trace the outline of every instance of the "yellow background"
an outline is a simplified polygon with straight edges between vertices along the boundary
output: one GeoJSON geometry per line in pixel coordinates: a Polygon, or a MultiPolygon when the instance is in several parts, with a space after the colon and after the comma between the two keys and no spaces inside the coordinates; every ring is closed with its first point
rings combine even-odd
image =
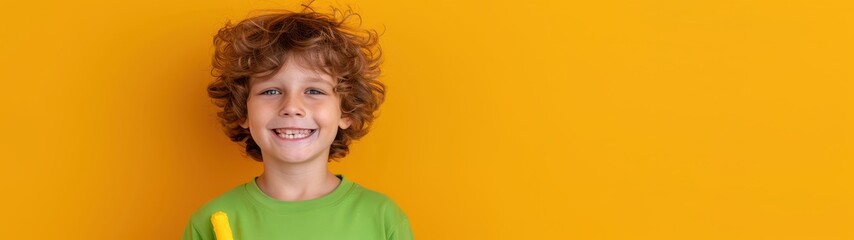
{"type": "MultiPolygon", "coordinates": [[[[363,27],[386,30],[381,40],[385,55],[384,76],[390,94],[370,135],[352,146],[352,155],[330,167],[362,185],[390,195],[409,215],[417,239],[854,239],[854,131],[854,74],[854,13],[851,1],[431,1],[345,1],[364,17],[363,27]]],[[[13,239],[178,239],[191,212],[212,198],[260,173],[261,165],[250,160],[220,130],[204,87],[210,80],[211,36],[228,20],[242,20],[252,9],[297,7],[297,2],[244,0],[190,1],[16,1],[3,4],[0,40],[3,115],[2,170],[2,237],[13,239]]],[[[330,2],[317,2],[315,7],[323,12],[330,2]]]]}

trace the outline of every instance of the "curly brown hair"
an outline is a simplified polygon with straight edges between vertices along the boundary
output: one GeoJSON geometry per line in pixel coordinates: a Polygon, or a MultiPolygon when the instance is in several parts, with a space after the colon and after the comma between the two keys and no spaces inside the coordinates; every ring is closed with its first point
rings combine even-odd
{"type": "Polygon", "coordinates": [[[258,162],[263,161],[261,150],[252,137],[249,130],[239,126],[247,117],[247,103],[250,78],[270,74],[280,67],[290,55],[296,56],[336,79],[337,83],[334,90],[341,99],[342,117],[349,117],[353,123],[346,129],[339,129],[330,149],[328,163],[348,155],[350,141],[359,139],[368,133],[371,123],[378,117],[377,112],[385,97],[385,85],[377,80],[381,72],[380,67],[382,53],[378,43],[378,33],[374,30],[361,30],[344,24],[351,16],[360,17],[350,9],[341,11],[333,7],[331,15],[320,13],[309,7],[310,3],[299,12],[276,10],[246,19],[234,25],[229,20],[213,39],[215,50],[212,73],[215,78],[207,87],[208,95],[220,110],[217,114],[226,135],[233,141],[245,147],[246,154],[258,162]]]}

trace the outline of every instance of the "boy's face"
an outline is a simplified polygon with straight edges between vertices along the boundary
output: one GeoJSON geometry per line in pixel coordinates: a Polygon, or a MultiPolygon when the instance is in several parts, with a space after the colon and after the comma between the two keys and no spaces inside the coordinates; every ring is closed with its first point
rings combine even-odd
{"type": "Polygon", "coordinates": [[[263,78],[251,78],[247,105],[248,117],[240,126],[249,129],[252,136],[261,149],[265,164],[274,163],[270,161],[289,163],[299,163],[316,160],[326,162],[328,158],[329,150],[339,128],[346,129],[351,125],[350,118],[343,118],[340,106],[340,99],[334,91],[335,82],[332,77],[322,72],[309,69],[297,62],[297,58],[289,57],[284,65],[274,73],[263,78]]]}

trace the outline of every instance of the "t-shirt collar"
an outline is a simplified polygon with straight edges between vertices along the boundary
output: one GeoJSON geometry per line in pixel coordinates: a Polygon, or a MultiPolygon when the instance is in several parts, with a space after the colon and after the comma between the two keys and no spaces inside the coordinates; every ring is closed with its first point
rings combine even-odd
{"type": "Polygon", "coordinates": [[[291,213],[316,209],[330,206],[335,204],[342,200],[347,193],[353,188],[354,183],[352,182],[341,174],[335,174],[341,181],[337,187],[330,193],[318,198],[299,201],[283,201],[270,197],[259,188],[256,181],[258,177],[254,177],[251,181],[245,185],[246,192],[251,198],[253,202],[277,212],[291,213]]]}

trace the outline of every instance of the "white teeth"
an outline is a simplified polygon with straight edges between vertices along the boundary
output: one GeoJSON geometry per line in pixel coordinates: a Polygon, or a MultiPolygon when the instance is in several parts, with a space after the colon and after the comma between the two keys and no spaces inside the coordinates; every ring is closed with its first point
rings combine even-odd
{"type": "Polygon", "coordinates": [[[285,134],[306,134],[310,132],[310,130],[295,130],[287,129],[286,131],[285,129],[285,134]]]}
{"type": "Polygon", "coordinates": [[[311,130],[307,130],[309,129],[303,130],[281,129],[275,129],[276,132],[279,137],[287,139],[305,138],[306,137],[313,131],[311,130]]]}

